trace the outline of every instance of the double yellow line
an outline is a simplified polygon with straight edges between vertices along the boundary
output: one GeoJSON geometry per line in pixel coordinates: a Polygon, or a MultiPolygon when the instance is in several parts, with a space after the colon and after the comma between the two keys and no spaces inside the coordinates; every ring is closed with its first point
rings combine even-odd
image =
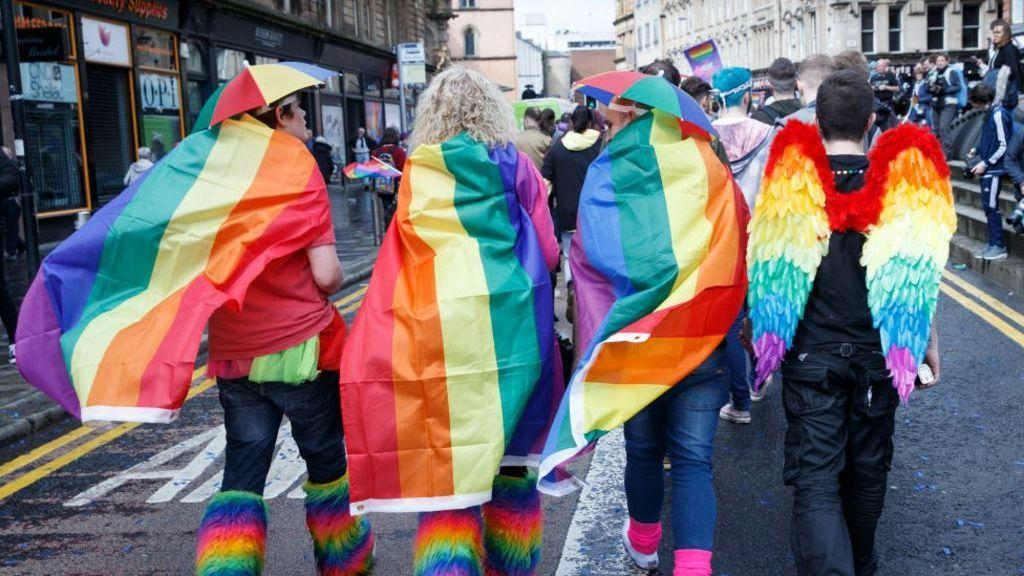
{"type": "Polygon", "coordinates": [[[948,296],[1013,341],[1024,348],[1024,315],[991,296],[948,270],[943,272],[943,280],[940,286],[941,292],[948,296]]]}
{"type": "MultiPolygon", "coordinates": [[[[56,471],[74,462],[96,449],[107,444],[140,426],[142,423],[123,423],[106,430],[85,442],[0,486],[0,501],[14,494],[56,471]]],[[[81,426],[0,466],[0,478],[7,476],[48,456],[58,450],[104,428],[81,426]]],[[[214,380],[206,377],[206,365],[194,370],[191,387],[186,401],[206,391],[215,384],[214,380]]],[[[364,285],[354,292],[333,303],[343,315],[355,311],[359,306],[368,288],[364,285]]]]}

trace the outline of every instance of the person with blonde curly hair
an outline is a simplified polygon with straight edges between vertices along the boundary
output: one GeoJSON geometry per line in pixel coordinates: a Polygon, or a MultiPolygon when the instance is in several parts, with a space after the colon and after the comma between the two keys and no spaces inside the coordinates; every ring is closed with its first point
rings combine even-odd
{"type": "Polygon", "coordinates": [[[396,214],[383,242],[360,314],[353,327],[342,361],[342,401],[352,478],[352,505],[355,512],[420,512],[413,563],[415,576],[534,575],[539,562],[543,520],[536,472],[524,465],[536,461],[563,389],[553,323],[553,294],[549,275],[559,256],[544,183],[532,161],[513,144],[516,128],[511,108],[496,85],[479,72],[456,65],[437,75],[420,99],[398,197],[396,214]]]}

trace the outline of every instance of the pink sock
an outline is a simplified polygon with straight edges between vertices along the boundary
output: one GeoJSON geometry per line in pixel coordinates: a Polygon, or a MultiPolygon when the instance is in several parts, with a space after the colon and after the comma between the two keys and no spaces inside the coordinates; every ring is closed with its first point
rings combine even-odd
{"type": "Polygon", "coordinates": [[[712,551],[693,549],[678,549],[674,551],[675,561],[673,576],[711,576],[712,572],[711,563],[712,551]]]}
{"type": "Polygon", "coordinates": [[[662,528],[660,522],[652,523],[641,523],[630,517],[629,521],[628,536],[630,543],[636,551],[642,554],[654,554],[658,549],[662,533],[662,528]]]}

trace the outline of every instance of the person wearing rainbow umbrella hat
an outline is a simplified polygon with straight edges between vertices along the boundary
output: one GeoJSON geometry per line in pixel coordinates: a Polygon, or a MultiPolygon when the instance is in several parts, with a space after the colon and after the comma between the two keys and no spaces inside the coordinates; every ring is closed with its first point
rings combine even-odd
{"type": "Polygon", "coordinates": [[[196,572],[204,576],[261,574],[264,562],[268,509],[262,495],[283,416],[289,416],[293,437],[307,465],[306,518],[319,574],[365,574],[371,569],[373,539],[367,519],[349,515],[348,485],[337,381],[345,324],[327,298],[342,282],[324,179],[306,145],[305,113],[299,106],[297,91],[321,83],[333,72],[299,62],[248,67],[216,93],[203,109],[194,132],[46,258],[25,299],[18,333],[19,365],[23,375],[82,421],[172,422],[188,394],[203,330],[209,324],[208,376],[217,378],[227,437],[225,470],[220,490],[208,503],[198,534],[196,572]]]}

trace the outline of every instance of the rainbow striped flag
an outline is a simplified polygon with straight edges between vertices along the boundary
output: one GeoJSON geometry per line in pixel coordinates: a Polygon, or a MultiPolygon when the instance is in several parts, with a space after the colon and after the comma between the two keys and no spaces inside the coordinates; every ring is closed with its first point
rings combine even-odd
{"type": "Polygon", "coordinates": [[[576,295],[577,346],[584,351],[546,442],[540,474],[545,475],[609,431],[621,425],[696,369],[716,349],[739,312],[746,293],[745,246],[746,205],[728,170],[717,158],[706,140],[681,137],[679,120],[656,110],[637,119],[618,133],[589,169],[580,198],[577,229],[570,256],[576,295]]]}
{"type": "Polygon", "coordinates": [[[245,116],[189,136],[144,176],[130,186],[46,258],[22,305],[17,337],[18,366],[25,378],[82,421],[99,420],[172,422],[187,394],[203,330],[211,312],[230,300],[241,304],[248,286],[270,260],[301,249],[331,225],[325,185],[311,154],[299,140],[245,116]]]}
{"type": "Polygon", "coordinates": [[[549,272],[536,229],[517,195],[522,186],[533,186],[539,195],[544,185],[528,158],[511,146],[490,149],[465,134],[439,145],[422,145],[408,158],[398,195],[398,210],[382,244],[366,297],[347,340],[341,367],[342,400],[353,513],[419,511],[463,508],[488,501],[498,466],[535,463],[562,390],[553,329],[553,298],[549,272]]]}
{"type": "Polygon", "coordinates": [[[723,64],[719,50],[715,41],[711,39],[685,49],[684,54],[691,68],[693,75],[697,76],[710,83],[714,73],[722,68],[723,64]]]}

